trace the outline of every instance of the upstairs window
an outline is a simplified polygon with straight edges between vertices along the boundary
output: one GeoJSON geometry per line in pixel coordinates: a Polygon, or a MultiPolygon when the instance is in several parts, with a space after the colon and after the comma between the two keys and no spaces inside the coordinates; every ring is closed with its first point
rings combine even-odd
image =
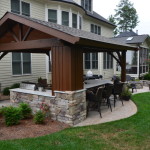
{"type": "Polygon", "coordinates": [[[91,32],[96,34],[101,35],[101,27],[93,24],[91,24],[91,32]]]}
{"type": "Polygon", "coordinates": [[[11,0],[11,12],[12,12],[20,14],[20,0],[11,0]]]}
{"type": "Polygon", "coordinates": [[[16,14],[21,14],[26,16],[30,16],[30,4],[19,0],[11,0],[11,12],[18,13],[16,14]]]}
{"type": "Polygon", "coordinates": [[[85,56],[85,69],[98,69],[98,53],[86,53],[85,56]]]}
{"type": "Polygon", "coordinates": [[[103,57],[103,68],[106,69],[113,69],[113,57],[106,52],[104,52],[103,57]]]}
{"type": "Polygon", "coordinates": [[[72,26],[73,28],[77,28],[77,15],[76,14],[72,14],[72,26]]]}
{"type": "Polygon", "coordinates": [[[22,5],[21,9],[22,7],[22,15],[29,16],[30,16],[30,4],[25,2],[21,2],[21,7],[22,5]]]}
{"type": "Polygon", "coordinates": [[[57,10],[55,10],[49,9],[48,12],[48,21],[50,22],[57,23],[57,10]]]}
{"type": "Polygon", "coordinates": [[[81,31],[82,27],[82,18],[83,17],[79,16],[79,28],[81,31]]]}
{"type": "Polygon", "coordinates": [[[91,9],[92,5],[91,4],[91,0],[81,0],[81,6],[85,9],[89,11],[93,10],[91,9]]]}
{"type": "Polygon", "coordinates": [[[62,11],[62,25],[69,26],[69,12],[62,11]]]}
{"type": "Polygon", "coordinates": [[[12,55],[12,74],[15,75],[24,75],[31,74],[31,54],[29,53],[17,53],[13,52],[12,55]]]}

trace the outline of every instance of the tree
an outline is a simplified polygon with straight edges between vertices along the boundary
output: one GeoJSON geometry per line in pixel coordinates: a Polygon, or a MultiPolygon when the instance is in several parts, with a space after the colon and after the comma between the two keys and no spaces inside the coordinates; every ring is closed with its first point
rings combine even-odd
{"type": "MultiPolygon", "coordinates": [[[[115,19],[113,15],[110,15],[108,19],[110,23],[111,22],[113,24],[117,26],[117,24],[115,19]]],[[[114,35],[117,35],[118,33],[119,32],[117,27],[114,29],[114,35]]]]}
{"type": "Polygon", "coordinates": [[[138,18],[137,12],[133,5],[133,3],[132,3],[128,0],[120,0],[119,4],[117,5],[117,9],[115,9],[115,13],[116,12],[114,16],[111,15],[110,21],[115,21],[113,22],[117,25],[117,29],[119,32],[132,31],[138,24],[139,23],[138,18]]]}

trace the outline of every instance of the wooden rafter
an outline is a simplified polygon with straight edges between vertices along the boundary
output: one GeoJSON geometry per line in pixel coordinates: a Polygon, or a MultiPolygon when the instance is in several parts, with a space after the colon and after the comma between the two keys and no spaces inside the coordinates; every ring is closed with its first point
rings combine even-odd
{"type": "Polygon", "coordinates": [[[26,33],[22,39],[22,41],[25,41],[33,30],[33,28],[29,27],[26,33]]]}
{"type": "Polygon", "coordinates": [[[0,61],[6,54],[7,56],[8,52],[3,52],[2,56],[1,54],[0,57],[0,61]]]}
{"type": "Polygon", "coordinates": [[[19,40],[17,36],[13,30],[11,29],[10,28],[9,33],[11,33],[12,36],[17,43],[19,40]]]}
{"type": "Polygon", "coordinates": [[[19,36],[19,41],[22,41],[23,33],[23,25],[21,24],[19,24],[19,34],[18,32],[19,36]]]}
{"type": "Polygon", "coordinates": [[[108,52],[119,64],[121,67],[121,62],[112,52],[108,52]]]}

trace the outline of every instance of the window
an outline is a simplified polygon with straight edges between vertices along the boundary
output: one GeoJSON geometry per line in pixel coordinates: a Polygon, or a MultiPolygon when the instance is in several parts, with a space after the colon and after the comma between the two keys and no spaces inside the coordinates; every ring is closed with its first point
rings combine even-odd
{"type": "Polygon", "coordinates": [[[101,35],[101,27],[93,24],[91,24],[91,32],[96,34],[101,35]]]}
{"type": "Polygon", "coordinates": [[[17,53],[13,52],[12,55],[12,74],[15,75],[20,75],[31,74],[31,54],[29,53],[17,53]]]}
{"type": "Polygon", "coordinates": [[[103,68],[106,69],[113,69],[113,57],[106,52],[104,52],[103,57],[103,68]]]}
{"type": "Polygon", "coordinates": [[[12,12],[20,14],[20,0],[11,0],[11,12],[12,12]]]}
{"type": "Polygon", "coordinates": [[[19,0],[11,0],[11,12],[12,12],[20,14],[27,16],[30,16],[30,4],[19,0]]]}
{"type": "Polygon", "coordinates": [[[72,26],[73,28],[77,28],[77,15],[76,14],[72,14],[72,26]]]}
{"type": "Polygon", "coordinates": [[[62,25],[69,26],[69,12],[62,11],[62,25]]]}
{"type": "Polygon", "coordinates": [[[85,69],[98,69],[98,53],[86,53],[85,56],[85,69]]]}
{"type": "Polygon", "coordinates": [[[49,9],[48,12],[48,21],[50,22],[57,23],[57,10],[55,10],[49,9]]]}
{"type": "Polygon", "coordinates": [[[82,18],[83,17],[79,16],[79,29],[82,29],[82,18]]]}
{"type": "Polygon", "coordinates": [[[81,0],[81,6],[85,9],[89,11],[91,11],[91,0],[81,0]]]}

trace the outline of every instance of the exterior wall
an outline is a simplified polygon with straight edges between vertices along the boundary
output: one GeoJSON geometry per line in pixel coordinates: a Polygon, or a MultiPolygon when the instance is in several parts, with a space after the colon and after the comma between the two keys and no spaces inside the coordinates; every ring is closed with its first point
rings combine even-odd
{"type": "Polygon", "coordinates": [[[31,66],[32,73],[31,75],[27,75],[13,76],[12,73],[12,53],[10,53],[6,55],[0,62],[0,82],[2,85],[2,90],[5,87],[7,87],[15,83],[19,83],[23,81],[37,82],[38,77],[46,78],[46,65],[45,56],[46,58],[45,54],[31,54],[31,64],[32,68],[31,66]]]}

